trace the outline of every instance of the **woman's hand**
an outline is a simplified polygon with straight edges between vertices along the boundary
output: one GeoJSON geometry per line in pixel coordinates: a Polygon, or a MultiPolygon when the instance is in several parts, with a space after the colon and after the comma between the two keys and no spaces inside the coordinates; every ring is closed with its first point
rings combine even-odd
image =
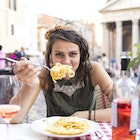
{"type": "Polygon", "coordinates": [[[39,83],[39,80],[38,75],[40,74],[41,68],[42,67],[32,65],[30,61],[23,57],[22,57],[20,61],[16,63],[15,67],[14,68],[14,72],[18,79],[19,80],[24,84],[28,85],[29,86],[33,87],[39,83]]]}

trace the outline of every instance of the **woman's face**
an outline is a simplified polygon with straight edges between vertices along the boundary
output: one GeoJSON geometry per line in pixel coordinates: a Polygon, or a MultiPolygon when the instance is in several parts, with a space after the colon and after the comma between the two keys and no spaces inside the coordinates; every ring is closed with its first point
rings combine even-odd
{"type": "Polygon", "coordinates": [[[51,59],[51,63],[54,65],[56,63],[66,64],[67,65],[72,66],[74,71],[76,71],[78,69],[80,61],[80,50],[78,45],[73,43],[62,40],[57,40],[52,47],[51,59]]]}

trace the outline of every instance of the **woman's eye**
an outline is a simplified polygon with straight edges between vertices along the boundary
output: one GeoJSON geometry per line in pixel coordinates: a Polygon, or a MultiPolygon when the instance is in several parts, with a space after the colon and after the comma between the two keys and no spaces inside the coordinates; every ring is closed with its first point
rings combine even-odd
{"type": "Polygon", "coordinates": [[[73,52],[69,54],[71,55],[69,56],[76,56],[78,54],[73,52]]]}
{"type": "Polygon", "coordinates": [[[56,53],[55,55],[59,57],[62,57],[64,55],[61,53],[56,53]]]}

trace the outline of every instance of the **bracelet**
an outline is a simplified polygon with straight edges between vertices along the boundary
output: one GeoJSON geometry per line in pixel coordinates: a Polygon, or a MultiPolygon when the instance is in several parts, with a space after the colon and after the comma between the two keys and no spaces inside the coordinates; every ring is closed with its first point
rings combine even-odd
{"type": "Polygon", "coordinates": [[[96,121],[96,110],[94,110],[94,121],[96,121]]]}
{"type": "Polygon", "coordinates": [[[88,119],[91,120],[91,110],[89,110],[89,112],[88,119]]]}

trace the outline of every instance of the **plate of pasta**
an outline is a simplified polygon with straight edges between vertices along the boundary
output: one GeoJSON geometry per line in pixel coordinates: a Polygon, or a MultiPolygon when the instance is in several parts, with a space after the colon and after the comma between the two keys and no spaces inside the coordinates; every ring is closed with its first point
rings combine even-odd
{"type": "Polygon", "coordinates": [[[96,131],[95,122],[89,120],[76,117],[70,117],[72,116],[67,117],[53,116],[54,117],[43,118],[36,120],[32,122],[31,127],[35,132],[51,137],[64,138],[70,138],[79,137],[90,134],[91,133],[96,131]]]}

